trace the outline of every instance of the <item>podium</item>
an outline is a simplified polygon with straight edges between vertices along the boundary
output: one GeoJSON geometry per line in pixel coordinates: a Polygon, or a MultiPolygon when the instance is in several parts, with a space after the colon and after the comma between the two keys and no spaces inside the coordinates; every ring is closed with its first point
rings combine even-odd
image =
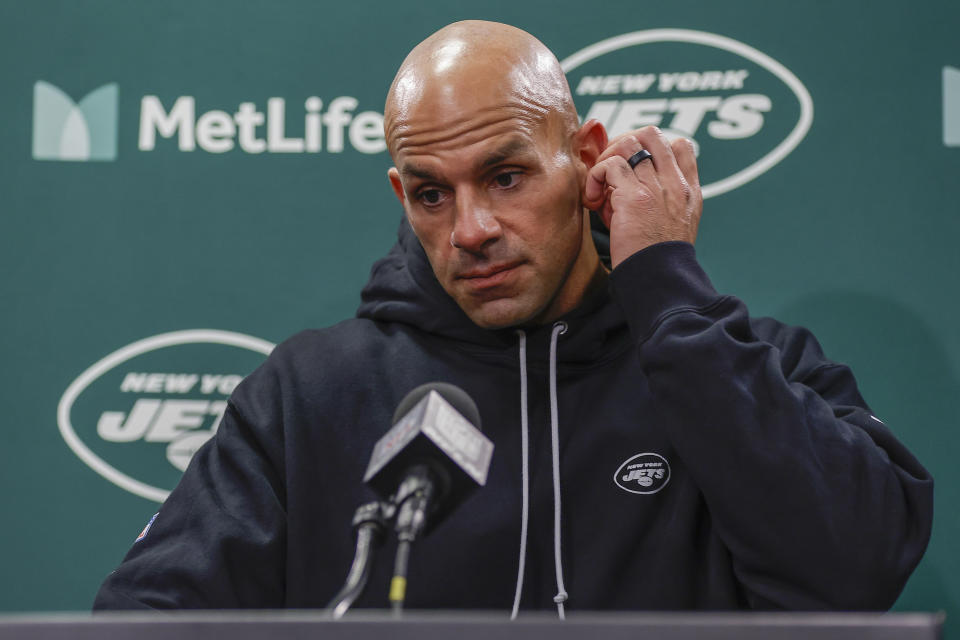
{"type": "Polygon", "coordinates": [[[234,611],[16,615],[0,617],[0,640],[209,640],[214,637],[235,640],[560,640],[888,640],[938,640],[941,636],[944,614],[930,613],[891,614],[883,613],[680,613],[572,612],[563,622],[545,612],[530,612],[512,623],[505,612],[437,612],[409,611],[399,621],[386,612],[360,611],[351,612],[340,621],[331,621],[324,613],[315,611],[249,612],[234,611]]]}

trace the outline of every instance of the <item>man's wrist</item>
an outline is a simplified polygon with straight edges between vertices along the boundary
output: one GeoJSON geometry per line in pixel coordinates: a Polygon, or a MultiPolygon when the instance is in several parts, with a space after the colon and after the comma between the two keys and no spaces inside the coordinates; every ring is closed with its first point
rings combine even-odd
{"type": "Polygon", "coordinates": [[[703,308],[715,303],[720,297],[712,285],[707,275],[697,261],[694,246],[690,243],[679,241],[669,241],[652,245],[636,252],[621,262],[610,274],[611,290],[615,299],[624,311],[633,334],[639,339],[648,336],[662,316],[674,310],[703,308]]]}

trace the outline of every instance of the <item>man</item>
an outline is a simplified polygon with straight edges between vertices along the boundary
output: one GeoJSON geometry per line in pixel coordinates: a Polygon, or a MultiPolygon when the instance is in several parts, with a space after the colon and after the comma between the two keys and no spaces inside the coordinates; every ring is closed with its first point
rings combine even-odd
{"type": "MultiPolygon", "coordinates": [[[[349,525],[354,508],[374,497],[360,482],[372,449],[402,396],[421,383],[439,380],[462,386],[478,403],[486,433],[497,445],[487,484],[415,547],[410,563],[407,606],[503,609],[680,609],[697,608],[884,609],[893,603],[926,547],[931,525],[933,480],[867,407],[847,367],[826,360],[809,332],[750,317],[741,301],[715,292],[692,251],[702,204],[693,150],[687,140],[668,141],[653,127],[609,142],[597,121],[579,124],[564,76],[554,56],[529,34],[505,25],[472,21],[449,25],[418,45],[403,63],[388,94],[384,128],[394,164],[388,178],[406,213],[396,248],[374,266],[357,318],[322,331],[304,332],[281,345],[235,392],[215,438],[197,454],[182,481],[98,595],[95,607],[323,607],[337,591],[353,556],[349,525]],[[604,265],[591,232],[591,208],[609,229],[609,267],[604,265]]],[[[386,606],[390,564],[381,561],[359,606],[386,606]]]]}

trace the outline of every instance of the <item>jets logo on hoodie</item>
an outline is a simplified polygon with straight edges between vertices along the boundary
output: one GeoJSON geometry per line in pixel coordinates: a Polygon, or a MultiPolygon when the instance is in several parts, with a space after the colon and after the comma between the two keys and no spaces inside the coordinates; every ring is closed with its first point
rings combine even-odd
{"type": "Polygon", "coordinates": [[[614,475],[614,481],[617,486],[628,492],[638,494],[651,494],[660,491],[668,482],[670,478],[670,467],[668,461],[661,455],[654,453],[642,453],[629,458],[619,467],[614,475]]]}

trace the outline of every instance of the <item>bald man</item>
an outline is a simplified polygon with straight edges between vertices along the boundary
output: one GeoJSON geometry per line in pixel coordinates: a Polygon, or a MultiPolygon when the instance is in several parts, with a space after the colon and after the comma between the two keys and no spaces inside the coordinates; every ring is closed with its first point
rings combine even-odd
{"type": "MultiPolygon", "coordinates": [[[[531,35],[507,25],[472,21],[449,25],[418,45],[403,63],[390,89],[385,110],[385,132],[393,162],[388,179],[405,213],[396,247],[374,266],[356,318],[323,330],[302,332],[284,343],[233,394],[216,436],[198,452],[180,483],[97,594],[96,608],[322,608],[337,592],[354,556],[349,526],[355,507],[375,497],[360,483],[372,450],[401,398],[421,383],[446,380],[477,399],[486,434],[496,446],[486,485],[414,547],[409,564],[407,606],[416,608],[555,609],[562,618],[569,609],[886,609],[893,603],[926,547],[932,520],[932,478],[866,405],[848,368],[826,359],[810,332],[751,317],[742,301],[715,292],[693,251],[702,204],[693,149],[687,140],[669,141],[653,127],[609,141],[599,122],[580,123],[556,57],[531,35]],[[598,211],[601,229],[592,229],[590,211],[598,211]]],[[[381,560],[358,607],[386,607],[391,562],[381,560]]]]}
{"type": "Polygon", "coordinates": [[[577,307],[590,287],[605,287],[605,272],[592,242],[586,206],[601,211],[611,234],[612,267],[648,246],[671,239],[693,243],[702,206],[693,147],[685,138],[671,145],[653,126],[622,138],[608,148],[604,127],[594,120],[580,126],[566,80],[555,57],[542,43],[519,29],[495,23],[469,21],[445,27],[415,48],[403,63],[389,91],[385,112],[385,135],[395,166],[389,173],[390,181],[441,285],[477,326],[494,328],[547,323],[577,307]],[[631,168],[628,158],[647,148],[651,159],[631,168]]]}

